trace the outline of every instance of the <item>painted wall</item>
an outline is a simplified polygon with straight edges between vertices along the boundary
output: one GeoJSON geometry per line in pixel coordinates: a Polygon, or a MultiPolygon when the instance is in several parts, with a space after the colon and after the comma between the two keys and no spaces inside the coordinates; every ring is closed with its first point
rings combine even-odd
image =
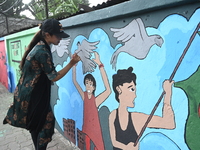
{"type": "MultiPolygon", "coordinates": [[[[199,25],[200,21],[200,2],[196,0],[159,1],[135,0],[114,6],[68,18],[61,21],[66,32],[70,34],[70,38],[62,40],[58,46],[52,46],[53,57],[55,66],[58,71],[64,67],[70,61],[72,54],[77,53],[81,57],[81,61],[65,76],[60,80],[54,83],[52,87],[51,104],[53,108],[56,119],[56,127],[64,136],[75,144],[81,149],[104,149],[109,150],[123,146],[123,149],[136,149],[145,150],[149,149],[160,150],[178,149],[185,150],[198,150],[200,146],[199,142],[200,134],[199,124],[200,108],[199,91],[200,87],[199,68],[200,53],[199,49],[200,45],[199,25]],[[151,113],[153,115],[148,124],[146,122],[151,113]],[[175,84],[165,81],[168,79],[172,79],[175,84]],[[136,74],[136,84],[134,80],[136,74]],[[136,147],[133,143],[137,143],[136,147]]],[[[10,91],[14,91],[19,75],[17,75],[19,62],[25,48],[38,28],[33,29],[24,31],[6,37],[6,43],[8,62],[9,78],[11,85],[10,91]]]]}
{"type": "Polygon", "coordinates": [[[0,81],[8,90],[8,80],[7,69],[7,65],[6,61],[7,61],[6,55],[6,51],[5,47],[4,38],[0,38],[0,48],[1,46],[0,51],[0,81]]]}
{"type": "Polygon", "coordinates": [[[129,149],[139,149],[143,150],[150,149],[167,149],[196,150],[200,148],[199,141],[200,135],[199,122],[200,110],[199,91],[200,83],[199,79],[200,37],[199,32],[200,14],[199,1],[170,1],[166,2],[160,1],[136,1],[127,2],[122,4],[69,18],[61,21],[66,32],[70,34],[70,38],[63,41],[59,45],[52,48],[56,69],[60,70],[69,63],[72,53],[78,53],[82,60],[63,78],[55,83],[52,89],[52,104],[57,122],[57,127],[62,134],[74,143],[81,149],[95,149],[93,148],[110,150],[114,147],[123,147],[129,149]],[[130,67],[134,68],[132,72],[136,74],[136,85],[132,80],[128,81],[122,81],[132,77],[128,75],[130,71],[125,71],[130,67]],[[159,99],[161,101],[154,111],[152,118],[147,125],[146,121],[159,99]],[[169,82],[163,82],[168,79],[172,79],[174,83],[171,90],[169,82]],[[180,62],[178,69],[174,69],[177,63],[180,62]],[[188,52],[182,57],[185,49],[188,52]],[[133,146],[138,139],[137,146],[133,146]],[[88,74],[93,77],[89,80],[88,74]],[[137,138],[141,132],[141,137],[137,138]],[[166,90],[166,94],[162,92],[166,90]]]}
{"type": "Polygon", "coordinates": [[[5,38],[7,52],[8,62],[8,66],[7,64],[8,70],[9,87],[9,91],[11,92],[14,92],[14,90],[18,81],[20,77],[19,66],[21,60],[26,47],[30,42],[35,33],[40,29],[36,28],[33,28],[28,30],[27,30],[10,35],[5,38]]]}

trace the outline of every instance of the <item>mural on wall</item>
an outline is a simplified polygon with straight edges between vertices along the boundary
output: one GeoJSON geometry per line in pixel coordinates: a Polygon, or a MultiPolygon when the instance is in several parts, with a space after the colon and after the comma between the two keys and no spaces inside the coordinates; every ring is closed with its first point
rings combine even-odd
{"type": "Polygon", "coordinates": [[[111,29],[114,33],[113,37],[114,36],[118,40],[123,42],[125,44],[122,46],[114,52],[111,59],[111,63],[114,69],[115,67],[116,69],[117,56],[122,52],[128,53],[129,55],[133,56],[138,59],[145,59],[151,47],[155,44],[160,47],[162,46],[163,42],[163,40],[161,36],[159,35],[151,35],[149,36],[146,31],[143,23],[141,19],[142,18],[139,18],[135,19],[125,27],[123,28],[118,29],[112,28],[111,29]]]}
{"type": "Polygon", "coordinates": [[[4,41],[0,41],[0,48],[1,46],[0,53],[0,73],[1,71],[0,76],[0,81],[8,90],[8,82],[7,69],[7,65],[6,61],[7,61],[6,57],[6,53],[4,43],[4,41]]]}
{"type": "Polygon", "coordinates": [[[23,55],[26,49],[28,42],[29,44],[34,35],[38,30],[38,27],[34,27],[36,28],[33,28],[23,31],[12,34],[5,37],[5,44],[7,59],[7,69],[8,79],[7,77],[8,83],[8,88],[9,92],[14,92],[15,88],[17,84],[21,74],[20,73],[19,65],[23,55]]]}
{"type": "Polygon", "coordinates": [[[82,99],[84,104],[83,113],[83,124],[82,131],[84,135],[86,149],[90,149],[90,142],[91,140],[94,144],[95,148],[98,149],[104,150],[104,145],[100,123],[98,112],[98,107],[107,99],[111,92],[110,86],[108,80],[106,72],[100,59],[100,57],[98,53],[94,51],[95,56],[94,61],[99,67],[100,72],[102,77],[104,86],[105,86],[105,90],[96,96],[95,95],[95,91],[98,83],[100,82],[96,82],[96,81],[92,74],[88,74],[84,77],[84,81],[83,82],[85,86],[84,91],[79,84],[76,79],[76,69],[74,66],[73,71],[73,82],[79,93],[82,99]]]}
{"type": "Polygon", "coordinates": [[[19,66],[22,56],[22,51],[21,40],[16,40],[9,43],[9,45],[8,58],[9,56],[8,60],[11,62],[8,62],[8,72],[9,86],[9,90],[10,92],[14,92],[17,82],[18,81],[20,77],[20,73],[19,66]]]}
{"type": "Polygon", "coordinates": [[[16,66],[17,81],[19,80],[20,76],[20,71],[18,67],[20,63],[22,56],[22,52],[21,48],[22,48],[21,44],[21,40],[16,40],[18,41],[14,41],[10,43],[11,49],[12,60],[11,60],[14,66],[16,66]]]}
{"type": "MultiPolygon", "coordinates": [[[[100,42],[94,42],[92,43],[85,40],[84,39],[80,45],[80,42],[77,43],[78,48],[77,49],[74,53],[76,53],[80,56],[82,64],[83,75],[84,74],[88,72],[93,72],[94,70],[94,68],[96,68],[95,62],[94,62],[90,59],[92,55],[90,54],[95,52],[92,51],[97,48],[96,47],[96,45],[100,42]]],[[[98,64],[97,61],[96,63],[98,64]]]]}
{"type": "MultiPolygon", "coordinates": [[[[81,61],[61,80],[56,82],[57,90],[57,100],[54,106],[54,112],[57,122],[65,136],[69,139],[81,149],[104,149],[108,150],[115,149],[137,149],[144,150],[149,149],[162,150],[198,149],[200,145],[199,141],[200,135],[199,123],[200,109],[199,91],[200,87],[199,75],[200,53],[199,49],[200,33],[200,9],[197,9],[188,21],[184,16],[176,14],[170,15],[160,22],[158,28],[150,27],[146,27],[141,18],[133,19],[123,27],[109,27],[112,34],[108,35],[102,28],[95,28],[88,37],[80,35],[73,39],[73,42],[65,41],[66,53],[72,54],[76,52],[81,57],[81,61]],[[111,47],[111,38],[116,38],[119,43],[111,47]],[[71,50],[67,49],[71,43],[71,50]]],[[[69,62],[70,58],[69,56],[66,61],[62,62],[55,67],[58,71],[69,62]]],[[[63,55],[62,49],[57,46],[54,51],[62,58],[63,55]]]]}
{"type": "Polygon", "coordinates": [[[70,54],[70,52],[68,48],[68,47],[70,43],[70,39],[66,39],[68,40],[61,40],[59,44],[57,45],[52,45],[51,50],[52,53],[56,51],[56,52],[59,57],[63,57],[65,53],[68,55],[70,54]]]}

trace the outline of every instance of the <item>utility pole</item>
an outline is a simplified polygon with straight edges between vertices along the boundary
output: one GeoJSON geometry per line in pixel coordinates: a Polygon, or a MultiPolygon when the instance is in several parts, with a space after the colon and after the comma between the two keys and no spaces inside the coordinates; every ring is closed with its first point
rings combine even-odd
{"type": "Polygon", "coordinates": [[[46,19],[50,18],[49,17],[48,14],[48,2],[49,1],[45,0],[45,7],[46,19]]]}

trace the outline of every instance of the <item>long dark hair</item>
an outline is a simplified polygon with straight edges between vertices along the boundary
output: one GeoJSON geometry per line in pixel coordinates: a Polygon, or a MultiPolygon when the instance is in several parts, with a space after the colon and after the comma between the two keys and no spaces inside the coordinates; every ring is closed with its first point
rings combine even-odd
{"type": "MultiPolygon", "coordinates": [[[[42,40],[45,44],[47,44],[45,40],[44,41],[45,36],[45,32],[41,30],[39,30],[34,36],[33,38],[26,49],[25,53],[24,54],[20,63],[20,66],[19,67],[21,71],[23,67],[27,56],[32,49],[33,49],[36,44],[42,40]]],[[[52,37],[53,34],[49,32],[48,32],[52,37]]]]}
{"type": "Polygon", "coordinates": [[[39,31],[35,34],[33,38],[26,49],[25,53],[24,54],[20,63],[20,67],[19,65],[20,69],[21,71],[23,67],[27,56],[29,53],[38,42],[41,41],[42,37],[43,39],[42,35],[41,31],[42,33],[42,31],[41,30],[39,31]]]}
{"type": "Polygon", "coordinates": [[[118,102],[119,102],[119,97],[118,99],[119,94],[117,90],[116,89],[117,86],[121,85],[121,86],[125,83],[129,83],[133,81],[136,86],[136,74],[131,72],[133,71],[133,68],[132,67],[127,68],[129,69],[119,70],[116,72],[118,73],[112,76],[113,80],[113,84],[112,84],[114,92],[115,92],[115,97],[118,102]]]}

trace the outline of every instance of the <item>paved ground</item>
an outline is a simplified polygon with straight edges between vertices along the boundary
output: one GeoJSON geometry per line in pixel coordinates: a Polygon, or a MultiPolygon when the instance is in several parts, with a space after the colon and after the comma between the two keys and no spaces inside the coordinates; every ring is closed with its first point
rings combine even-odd
{"type": "MultiPolygon", "coordinates": [[[[0,83],[0,150],[34,150],[34,146],[33,145],[30,134],[27,130],[19,128],[16,128],[9,125],[3,125],[2,122],[7,112],[9,106],[12,102],[13,94],[8,92],[6,88],[0,83]]],[[[65,139],[55,128],[55,134],[54,134],[52,142],[48,144],[47,150],[79,150],[78,148],[74,146],[74,144],[65,139]]]]}

